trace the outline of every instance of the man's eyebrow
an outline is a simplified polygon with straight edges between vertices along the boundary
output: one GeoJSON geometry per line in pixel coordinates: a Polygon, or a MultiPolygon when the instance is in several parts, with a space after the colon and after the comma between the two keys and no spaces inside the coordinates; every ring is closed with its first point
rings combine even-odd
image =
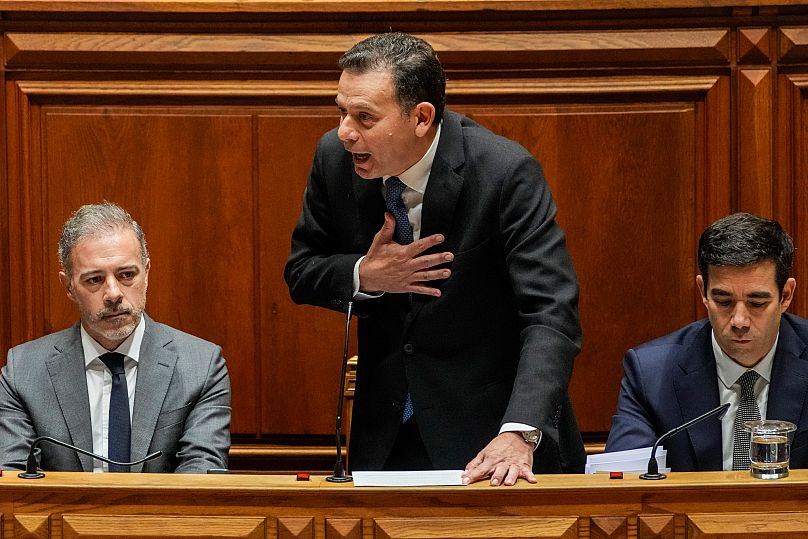
{"type": "Polygon", "coordinates": [[[733,295],[729,292],[725,290],[718,288],[712,288],[710,291],[711,295],[716,296],[730,296],[733,295]]]}
{"type": "Polygon", "coordinates": [[[752,292],[748,294],[747,295],[748,298],[761,299],[770,299],[773,297],[771,293],[763,291],[758,291],[760,292],[752,292]]]}

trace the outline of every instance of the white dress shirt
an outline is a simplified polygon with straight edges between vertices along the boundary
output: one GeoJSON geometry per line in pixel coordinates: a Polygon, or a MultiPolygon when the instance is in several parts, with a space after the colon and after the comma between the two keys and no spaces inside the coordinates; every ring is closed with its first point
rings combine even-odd
{"type": "MultiPolygon", "coordinates": [[[[740,400],[741,388],[737,381],[748,369],[733,360],[720,348],[713,331],[712,336],[712,345],[715,358],[718,378],[718,387],[720,404],[730,403],[730,406],[722,419],[722,453],[724,470],[732,470],[733,460],[733,447],[734,423],[740,400]]],[[[760,362],[751,369],[756,371],[759,376],[754,388],[756,399],[761,415],[761,420],[766,418],[768,395],[771,379],[773,359],[779,337],[779,333],[772,347],[760,362]]]]}
{"type": "MultiPolygon", "coordinates": [[[[109,351],[94,340],[82,326],[80,330],[85,362],[85,369],[89,401],[93,443],[93,452],[108,457],[109,408],[112,383],[112,374],[99,357],[109,351]]],[[[124,366],[126,375],[129,403],[130,423],[133,413],[139,355],[145,329],[145,318],[141,317],[140,321],[131,335],[114,351],[124,355],[124,366]]],[[[108,464],[94,458],[93,463],[93,472],[108,472],[108,464]]]]}

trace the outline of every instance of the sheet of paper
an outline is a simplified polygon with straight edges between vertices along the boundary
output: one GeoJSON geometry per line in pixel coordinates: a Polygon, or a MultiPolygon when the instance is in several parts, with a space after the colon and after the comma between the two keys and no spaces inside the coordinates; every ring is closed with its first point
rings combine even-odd
{"type": "Polygon", "coordinates": [[[422,471],[352,471],[354,486],[365,486],[462,486],[461,474],[464,470],[426,470],[422,471]]]}
{"type": "MultiPolygon", "coordinates": [[[[647,471],[648,462],[650,458],[651,447],[637,449],[617,452],[588,455],[584,473],[599,473],[613,471],[619,471],[629,473],[643,473],[647,471]]],[[[658,448],[655,456],[659,470],[663,472],[667,470],[666,465],[666,459],[667,451],[660,446],[658,448]]]]}

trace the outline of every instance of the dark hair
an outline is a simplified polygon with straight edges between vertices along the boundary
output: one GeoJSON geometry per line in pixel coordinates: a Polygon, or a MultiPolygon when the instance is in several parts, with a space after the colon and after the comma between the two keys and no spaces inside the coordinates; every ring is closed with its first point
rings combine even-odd
{"type": "Polygon", "coordinates": [[[704,293],[706,297],[709,266],[728,266],[741,267],[764,261],[772,261],[775,265],[775,280],[781,295],[786,282],[790,276],[794,251],[793,241],[777,221],[767,219],[748,213],[735,213],[718,220],[705,229],[700,238],[698,252],[698,266],[704,282],[704,293]]]}
{"type": "Polygon", "coordinates": [[[344,71],[359,74],[375,71],[390,70],[396,92],[396,98],[404,114],[408,114],[414,106],[421,102],[428,102],[435,107],[435,125],[441,121],[445,103],[445,73],[433,48],[425,41],[410,35],[398,32],[391,32],[372,36],[359,42],[341,56],[338,65],[344,71]]]}
{"type": "Polygon", "coordinates": [[[58,256],[63,269],[68,278],[72,278],[72,251],[80,240],[90,237],[98,237],[121,228],[132,230],[136,237],[140,246],[142,262],[144,267],[149,256],[143,231],[139,224],[121,207],[114,203],[104,201],[97,204],[84,205],[74,212],[64,225],[58,246],[58,256]]]}

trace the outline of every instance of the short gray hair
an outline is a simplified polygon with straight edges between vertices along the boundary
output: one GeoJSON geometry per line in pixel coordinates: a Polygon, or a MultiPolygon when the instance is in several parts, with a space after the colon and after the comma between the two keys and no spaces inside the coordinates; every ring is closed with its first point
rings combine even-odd
{"type": "Polygon", "coordinates": [[[100,203],[84,205],[74,212],[64,224],[58,246],[58,252],[59,260],[63,270],[68,277],[72,277],[72,261],[71,254],[76,245],[82,240],[89,237],[97,237],[114,231],[120,228],[129,229],[133,231],[140,245],[142,261],[144,267],[148,258],[148,253],[144,234],[142,229],[126,210],[114,203],[104,201],[100,203]]]}

